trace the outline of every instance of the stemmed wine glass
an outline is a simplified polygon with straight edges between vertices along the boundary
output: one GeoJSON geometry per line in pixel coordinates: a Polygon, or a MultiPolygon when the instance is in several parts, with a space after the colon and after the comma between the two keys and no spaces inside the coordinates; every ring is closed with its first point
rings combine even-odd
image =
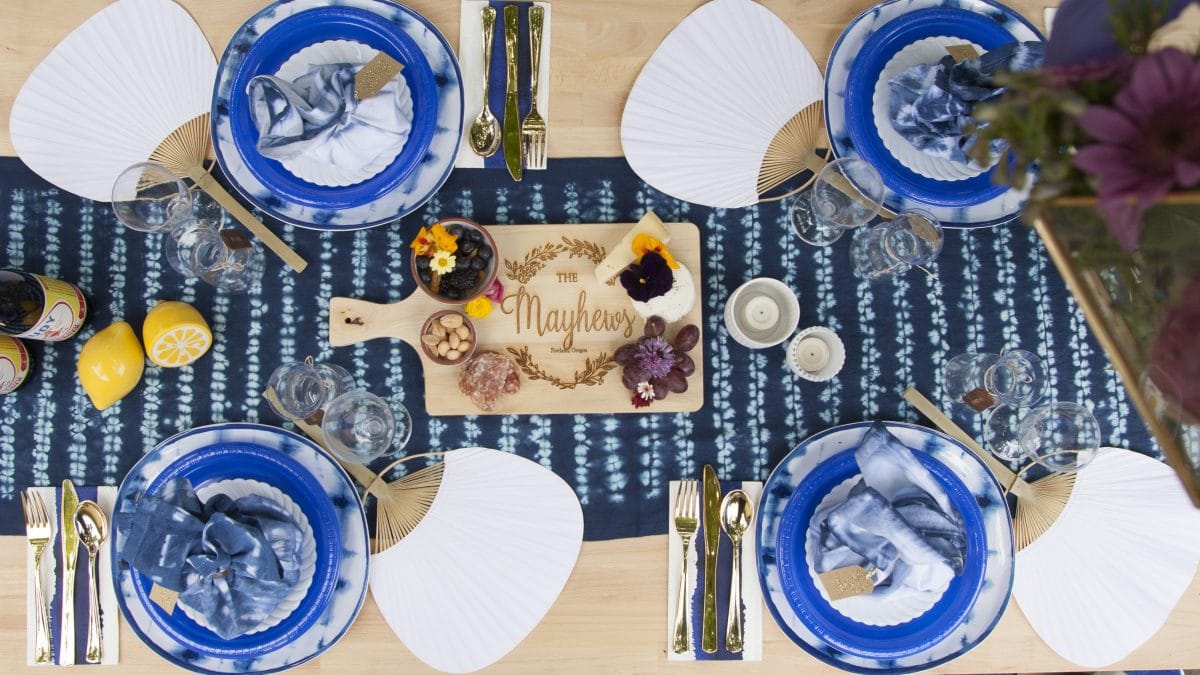
{"type": "Polygon", "coordinates": [[[925,267],[940,253],[943,242],[943,230],[937,218],[928,212],[914,209],[897,214],[892,220],[875,226],[855,238],[850,248],[850,257],[855,274],[874,282],[895,277],[915,266],[931,274],[925,267]]]}
{"type": "Polygon", "coordinates": [[[827,246],[838,240],[845,231],[864,225],[876,216],[881,209],[884,195],[884,184],[879,174],[868,162],[855,158],[842,158],[831,162],[822,169],[812,187],[807,193],[799,196],[791,203],[788,213],[789,221],[799,237],[806,242],[815,246],[827,246]]]}
{"type": "Polygon", "coordinates": [[[286,363],[278,367],[269,378],[269,386],[276,394],[270,405],[284,418],[294,420],[309,420],[320,425],[327,449],[344,461],[365,464],[392,451],[393,445],[403,448],[411,437],[412,423],[410,414],[403,405],[398,405],[396,411],[383,399],[357,386],[352,376],[344,369],[333,364],[315,363],[311,357],[302,362],[286,363]]]}
{"type": "Polygon", "coordinates": [[[263,253],[258,243],[237,229],[225,226],[225,212],[204,193],[191,191],[173,172],[158,163],[146,162],[130,166],[115,181],[112,194],[113,211],[122,224],[136,231],[167,234],[164,244],[164,252],[171,267],[186,277],[197,277],[220,289],[235,293],[245,293],[261,279],[265,265],[263,253]]]}

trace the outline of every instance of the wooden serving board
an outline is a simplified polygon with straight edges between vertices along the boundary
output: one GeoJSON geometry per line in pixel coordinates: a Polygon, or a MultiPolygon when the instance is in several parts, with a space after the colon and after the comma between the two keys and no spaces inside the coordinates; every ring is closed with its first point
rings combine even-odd
{"type": "MultiPolygon", "coordinates": [[[[697,295],[694,307],[685,318],[668,326],[666,335],[671,340],[679,328],[691,322],[701,329],[701,339],[690,353],[697,370],[688,380],[689,390],[654,402],[647,408],[633,408],[632,393],[621,384],[621,368],[611,359],[616,348],[643,335],[644,321],[634,310],[629,298],[617,280],[608,285],[597,281],[594,267],[634,224],[510,225],[485,227],[495,240],[505,299],[487,318],[474,320],[480,351],[495,351],[514,359],[521,372],[521,391],[504,398],[495,414],[652,413],[695,412],[703,406],[704,395],[703,282],[698,228],[692,223],[666,224],[671,237],[667,248],[693,274],[697,295]]],[[[379,338],[399,338],[416,349],[424,369],[426,411],[431,415],[485,414],[458,390],[459,367],[434,364],[419,346],[420,331],[426,319],[435,312],[450,307],[417,290],[401,302],[383,305],[338,296],[330,300],[330,341],[336,347],[379,338]]]]}

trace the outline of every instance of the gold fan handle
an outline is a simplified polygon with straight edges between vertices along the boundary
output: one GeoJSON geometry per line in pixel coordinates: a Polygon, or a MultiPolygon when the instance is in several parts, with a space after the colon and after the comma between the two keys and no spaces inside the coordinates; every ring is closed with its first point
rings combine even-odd
{"type": "Polygon", "coordinates": [[[224,189],[202,166],[196,164],[188,167],[187,172],[190,179],[202,190],[215,200],[272,251],[297,273],[302,272],[307,266],[307,262],[297,253],[256,218],[224,189]]]}

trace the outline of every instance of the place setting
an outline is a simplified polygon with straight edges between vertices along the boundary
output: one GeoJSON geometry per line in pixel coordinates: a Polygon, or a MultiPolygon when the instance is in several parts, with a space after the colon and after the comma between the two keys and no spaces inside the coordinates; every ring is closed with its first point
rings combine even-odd
{"type": "Polygon", "coordinates": [[[1193,328],[1200,325],[1188,207],[1196,203],[1190,126],[1146,109],[1200,115],[1188,96],[1200,71],[1200,2],[1114,4],[1087,25],[1075,0],[1041,22],[994,0],[882,0],[859,14],[742,0],[636,7],[561,6],[552,32],[552,2],[464,0],[443,5],[376,0],[277,0],[233,7],[222,44],[207,12],[167,0],[114,0],[67,33],[14,91],[9,135],[27,181],[0,192],[9,219],[0,274],[0,415],[0,466],[21,516],[8,531],[24,551],[27,666],[166,665],[198,673],[276,673],[315,662],[333,670],[385,664],[460,673],[492,669],[655,670],[714,660],[883,674],[967,668],[1131,668],[1162,627],[1186,624],[1200,555],[1200,489],[1179,449],[1195,440],[1193,328]],[[620,146],[618,158],[566,156],[592,136],[620,146]],[[990,642],[1018,652],[1002,665],[978,646],[990,642]],[[1147,139],[1149,119],[1180,136],[1147,139]]]}

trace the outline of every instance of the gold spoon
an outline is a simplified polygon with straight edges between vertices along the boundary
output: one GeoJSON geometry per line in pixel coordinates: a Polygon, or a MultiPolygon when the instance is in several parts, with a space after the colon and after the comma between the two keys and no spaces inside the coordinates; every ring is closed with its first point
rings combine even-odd
{"type": "Polygon", "coordinates": [[[749,528],[753,517],[753,512],[748,495],[744,491],[736,489],[728,492],[721,501],[720,506],[721,527],[730,539],[732,546],[732,564],[726,636],[726,650],[732,653],[740,653],[743,648],[743,610],[741,596],[741,541],[744,534],[749,528]]]}
{"type": "Polygon", "coordinates": [[[490,66],[496,11],[491,7],[486,7],[481,11],[484,68],[483,69],[483,102],[482,109],[471,125],[469,132],[469,139],[472,150],[482,157],[489,157],[498,150],[501,140],[501,131],[499,122],[490,110],[488,99],[490,88],[490,66]]]}
{"type": "Polygon", "coordinates": [[[74,518],[81,542],[88,552],[89,564],[89,616],[86,658],[87,663],[101,663],[103,656],[102,628],[100,624],[100,616],[97,577],[97,566],[100,547],[108,535],[108,521],[106,515],[95,501],[86,500],[79,503],[74,512],[74,518]]]}

